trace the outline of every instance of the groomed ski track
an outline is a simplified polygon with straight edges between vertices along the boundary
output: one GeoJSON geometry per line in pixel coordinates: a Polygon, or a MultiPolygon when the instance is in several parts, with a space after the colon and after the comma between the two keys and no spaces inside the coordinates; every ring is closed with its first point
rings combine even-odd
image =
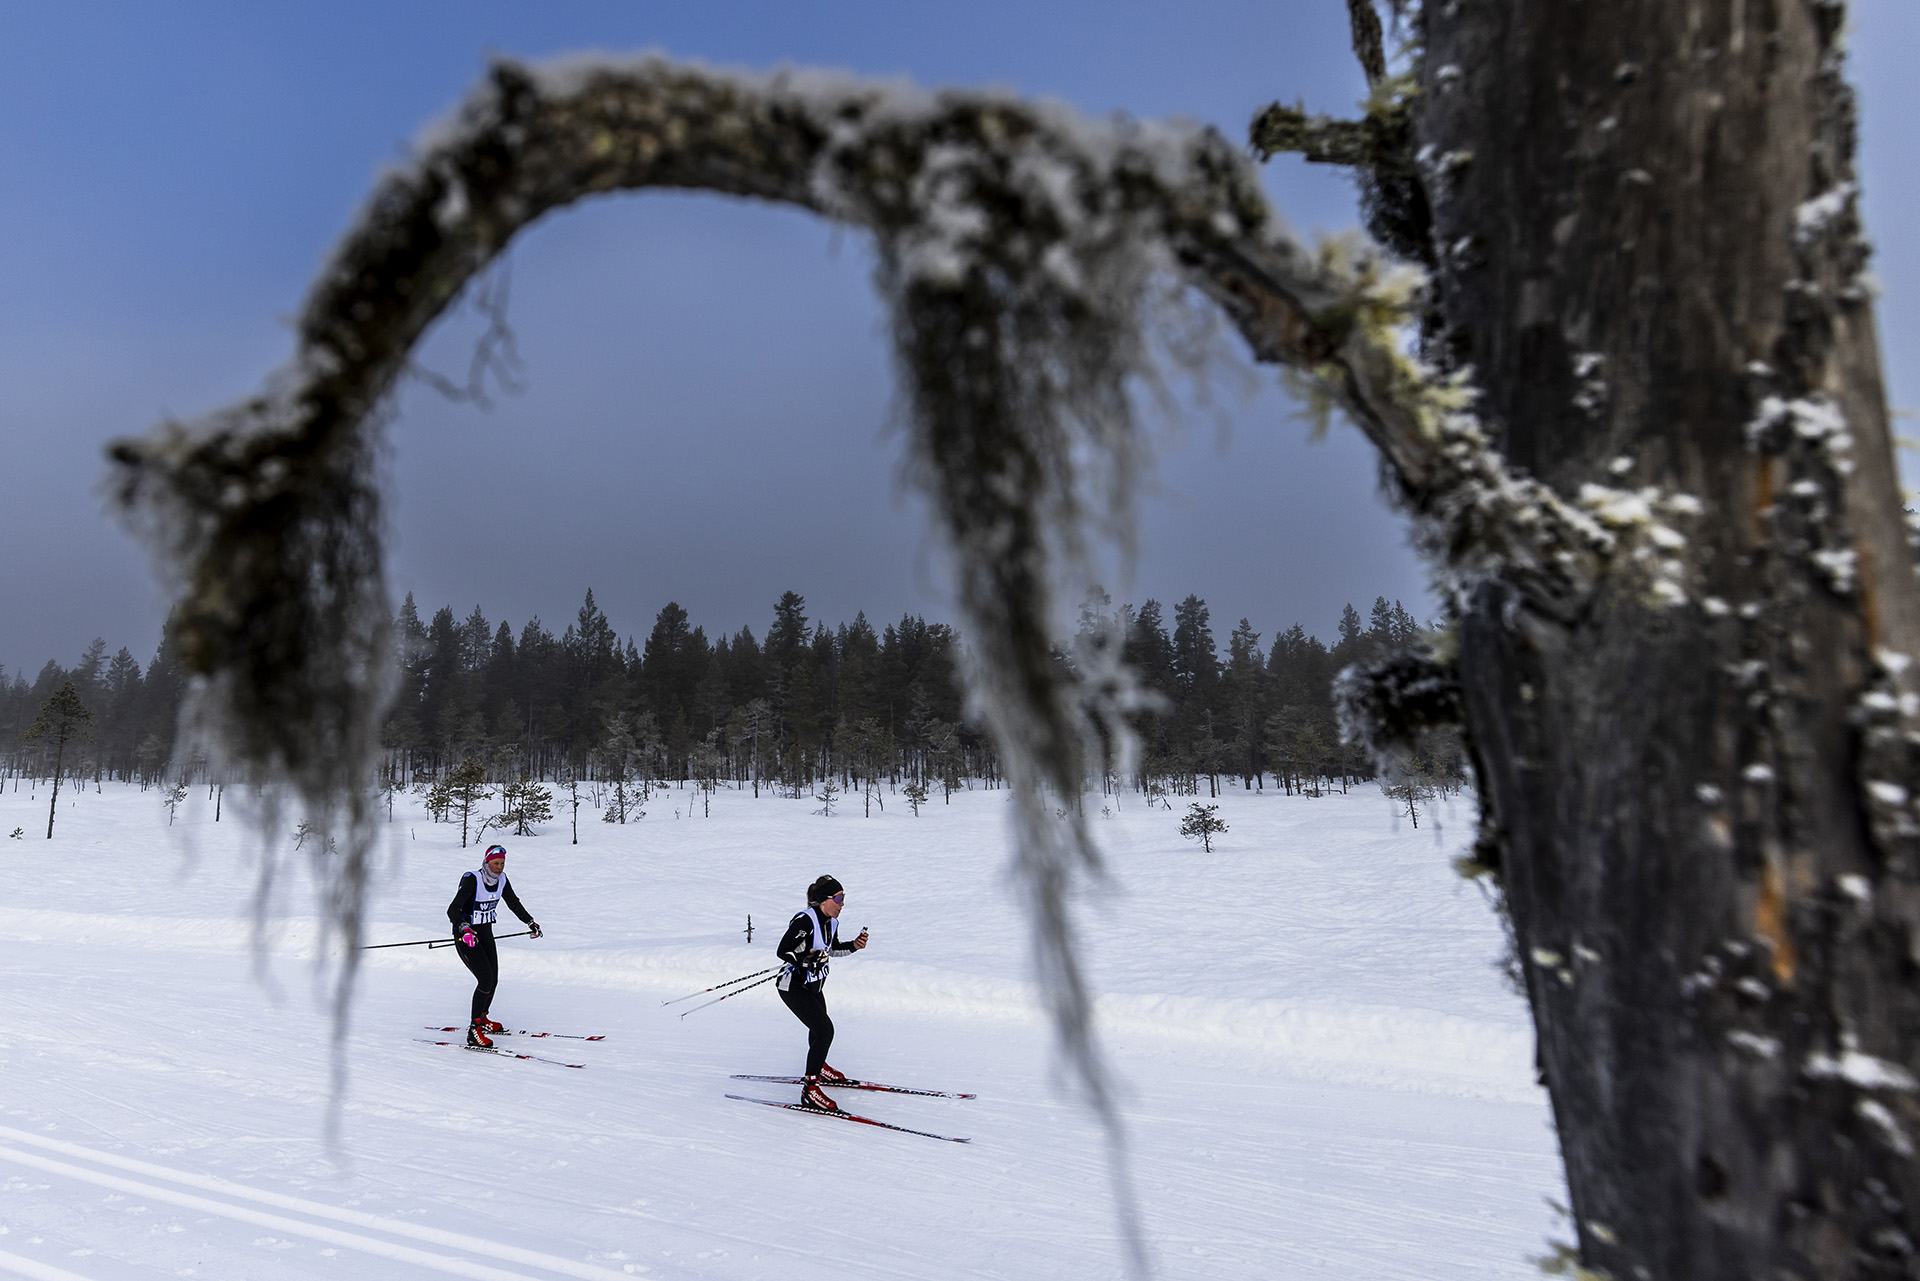
{"type": "MultiPolygon", "coordinates": [[[[1021,977],[1025,949],[1003,876],[1002,793],[959,794],[945,813],[822,820],[798,803],[719,795],[713,820],[670,817],[608,828],[510,842],[510,874],[550,937],[503,943],[502,1021],[609,1034],[572,1052],[592,1070],[570,1072],[412,1043],[417,1028],[461,1014],[471,984],[453,959],[421,948],[369,954],[347,1044],[351,1077],[337,1152],[325,1140],[330,1030],[311,985],[312,922],[291,913],[275,928],[266,986],[251,978],[241,826],[186,807],[170,837],[156,795],[107,791],[60,806],[66,840],[9,842],[13,883],[0,1014],[0,1274],[85,1277],[556,1276],[959,1278],[1118,1274],[1103,1147],[1095,1124],[1060,1091],[1046,1033],[1021,977]],[[799,885],[826,869],[849,883],[848,923],[874,927],[874,950],[834,965],[835,1062],[862,1076],[981,1091],[972,1102],[852,1093],[873,1118],[973,1139],[956,1146],[727,1102],[730,1074],[796,1071],[804,1033],[769,992],[677,1020],[659,1001],[758,966],[799,885]],[[833,1171],[830,1216],[792,1184],[796,1152],[833,1171]],[[757,925],[751,949],[736,935],[750,909],[757,925]]],[[[1560,1187],[1545,1105],[1528,1078],[1525,1014],[1494,972],[1498,926],[1446,866],[1470,827],[1458,806],[1441,838],[1394,823],[1378,793],[1314,799],[1223,797],[1237,847],[1206,859],[1176,837],[1178,815],[1126,806],[1106,828],[1120,892],[1090,908],[1090,952],[1161,1277],[1518,1278],[1535,1275],[1560,1187]]],[[[445,828],[399,811],[369,941],[430,929],[469,857],[445,828]]],[[[7,792],[0,823],[26,825],[30,801],[7,792]]],[[[307,882],[290,864],[279,909],[307,882]]]]}
{"type": "Polygon", "coordinates": [[[471,1233],[457,1233],[244,1186],[218,1177],[191,1174],[6,1127],[0,1127],[0,1160],[46,1174],[107,1189],[115,1193],[288,1234],[366,1255],[477,1281],[504,1281],[525,1276],[481,1260],[505,1261],[551,1274],[604,1281],[629,1275],[493,1241],[471,1233]],[[427,1242],[438,1249],[424,1250],[392,1240],[427,1242]]]}

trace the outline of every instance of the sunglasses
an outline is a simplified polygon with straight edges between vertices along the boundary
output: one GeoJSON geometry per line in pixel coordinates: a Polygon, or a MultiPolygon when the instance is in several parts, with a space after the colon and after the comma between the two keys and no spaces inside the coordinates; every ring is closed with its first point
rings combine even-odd
{"type": "Polygon", "coordinates": [[[844,905],[846,896],[844,892],[840,892],[831,896],[831,900],[837,904],[844,905]]]}

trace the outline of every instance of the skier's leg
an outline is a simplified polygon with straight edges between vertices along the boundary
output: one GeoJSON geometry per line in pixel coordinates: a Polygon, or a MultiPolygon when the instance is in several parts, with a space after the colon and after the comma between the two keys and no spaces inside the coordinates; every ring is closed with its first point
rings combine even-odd
{"type": "Polygon", "coordinates": [[[480,1019],[488,1012],[498,981],[498,966],[497,949],[490,930],[476,930],[476,944],[473,948],[459,947],[461,959],[477,980],[471,1003],[470,1021],[480,1019]]]}
{"type": "Polygon", "coordinates": [[[794,1016],[804,1024],[810,1026],[809,1018],[805,1010],[804,990],[789,990],[779,987],[776,983],[776,990],[780,998],[794,1016]]]}
{"type": "Polygon", "coordinates": [[[834,1035],[834,1026],[827,1013],[823,993],[817,993],[817,1020],[810,1025],[809,1053],[807,1063],[807,1075],[817,1077],[821,1076],[834,1035]]]}
{"type": "Polygon", "coordinates": [[[818,988],[780,991],[779,995],[792,1013],[809,1029],[809,1049],[806,1065],[806,1076],[818,1076],[833,1038],[833,1025],[827,1015],[822,991],[818,988]]]}

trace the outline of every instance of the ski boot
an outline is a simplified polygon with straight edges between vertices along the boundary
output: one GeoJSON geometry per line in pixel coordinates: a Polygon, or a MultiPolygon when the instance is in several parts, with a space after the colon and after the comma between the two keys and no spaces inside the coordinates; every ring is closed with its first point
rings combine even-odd
{"type": "MultiPolygon", "coordinates": [[[[484,1019],[475,1019],[467,1028],[466,1045],[471,1048],[492,1048],[493,1044],[488,1035],[484,1019]]],[[[500,1025],[493,1025],[496,1029],[500,1025]]]]}
{"type": "Polygon", "coordinates": [[[822,1089],[820,1076],[808,1076],[803,1088],[800,1101],[803,1108],[833,1112],[839,1111],[838,1105],[822,1089]]]}
{"type": "Polygon", "coordinates": [[[474,1021],[485,1034],[497,1033],[504,1030],[501,1023],[491,1020],[489,1016],[484,1014],[474,1021]]]}
{"type": "Polygon", "coordinates": [[[819,1076],[820,1081],[824,1084],[829,1085],[843,1083],[849,1079],[845,1074],[836,1069],[832,1065],[823,1063],[819,1076]]]}

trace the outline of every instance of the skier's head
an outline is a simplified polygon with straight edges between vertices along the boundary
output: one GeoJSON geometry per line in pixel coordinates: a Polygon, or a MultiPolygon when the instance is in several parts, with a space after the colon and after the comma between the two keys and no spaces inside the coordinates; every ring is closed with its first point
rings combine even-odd
{"type": "Polygon", "coordinates": [[[489,872],[496,875],[503,870],[506,857],[506,851],[503,845],[495,844],[488,847],[483,855],[482,866],[489,872]]]}
{"type": "Polygon", "coordinates": [[[807,889],[808,906],[819,907],[830,916],[837,916],[840,908],[844,903],[844,891],[840,881],[829,875],[821,875],[807,889]]]}

